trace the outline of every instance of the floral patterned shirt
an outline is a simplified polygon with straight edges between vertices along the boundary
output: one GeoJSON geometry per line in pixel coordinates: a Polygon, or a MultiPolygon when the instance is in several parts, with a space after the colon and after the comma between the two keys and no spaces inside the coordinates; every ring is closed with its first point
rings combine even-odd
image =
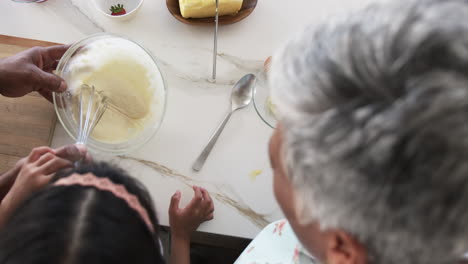
{"type": "Polygon", "coordinates": [[[317,264],[313,257],[304,249],[298,240],[287,220],[280,220],[270,224],[261,231],[257,236],[247,247],[234,264],[317,264]]]}

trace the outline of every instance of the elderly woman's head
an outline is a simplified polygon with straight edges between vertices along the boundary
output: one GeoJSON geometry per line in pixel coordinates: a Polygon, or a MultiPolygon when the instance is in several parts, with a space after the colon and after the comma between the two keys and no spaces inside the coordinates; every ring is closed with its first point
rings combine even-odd
{"type": "Polygon", "coordinates": [[[314,254],[325,263],[433,264],[454,263],[468,248],[468,24],[468,2],[463,0],[405,0],[374,6],[341,21],[307,28],[274,56],[270,77],[273,99],[278,108],[280,124],[271,140],[270,151],[274,173],[274,188],[277,199],[301,241],[314,254]]]}

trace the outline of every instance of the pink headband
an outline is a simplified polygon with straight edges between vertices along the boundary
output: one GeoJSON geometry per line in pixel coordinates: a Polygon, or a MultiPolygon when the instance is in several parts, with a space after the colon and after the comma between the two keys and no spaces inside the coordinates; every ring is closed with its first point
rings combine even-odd
{"type": "Polygon", "coordinates": [[[70,176],[60,179],[53,184],[56,186],[66,186],[77,185],[94,187],[99,190],[112,192],[116,197],[120,198],[126,202],[128,206],[135,210],[141,217],[151,232],[154,233],[154,229],[149,218],[147,211],[141,205],[138,199],[135,195],[129,193],[123,185],[114,183],[107,178],[101,178],[89,173],[82,175],[75,173],[70,176]]]}

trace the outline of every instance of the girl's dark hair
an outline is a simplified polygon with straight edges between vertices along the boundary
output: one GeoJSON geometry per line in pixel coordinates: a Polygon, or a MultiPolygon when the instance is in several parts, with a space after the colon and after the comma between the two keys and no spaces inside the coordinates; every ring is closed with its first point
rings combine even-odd
{"type": "Polygon", "coordinates": [[[158,234],[158,222],[150,195],[143,185],[120,169],[105,163],[97,163],[83,166],[76,169],[70,169],[57,173],[52,182],[75,173],[83,174],[92,173],[98,177],[107,177],[114,183],[124,185],[128,192],[137,196],[141,204],[147,211],[155,231],[153,235],[138,213],[129,207],[126,202],[107,191],[102,191],[92,187],[85,187],[77,185],[69,186],[50,186],[34,194],[19,207],[0,233],[0,263],[17,264],[78,264],[82,263],[91,264],[128,264],[132,263],[145,264],[163,263],[158,234]]]}

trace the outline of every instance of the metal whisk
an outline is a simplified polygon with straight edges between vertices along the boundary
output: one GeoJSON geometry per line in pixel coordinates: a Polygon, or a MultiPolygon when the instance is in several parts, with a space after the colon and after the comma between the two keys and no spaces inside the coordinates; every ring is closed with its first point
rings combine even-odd
{"type": "Polygon", "coordinates": [[[107,108],[107,97],[101,94],[96,91],[94,86],[90,86],[86,84],[83,84],[80,89],[79,102],[79,122],[78,133],[76,143],[79,144],[86,144],[89,137],[95,127],[102,117],[107,108]]]}

